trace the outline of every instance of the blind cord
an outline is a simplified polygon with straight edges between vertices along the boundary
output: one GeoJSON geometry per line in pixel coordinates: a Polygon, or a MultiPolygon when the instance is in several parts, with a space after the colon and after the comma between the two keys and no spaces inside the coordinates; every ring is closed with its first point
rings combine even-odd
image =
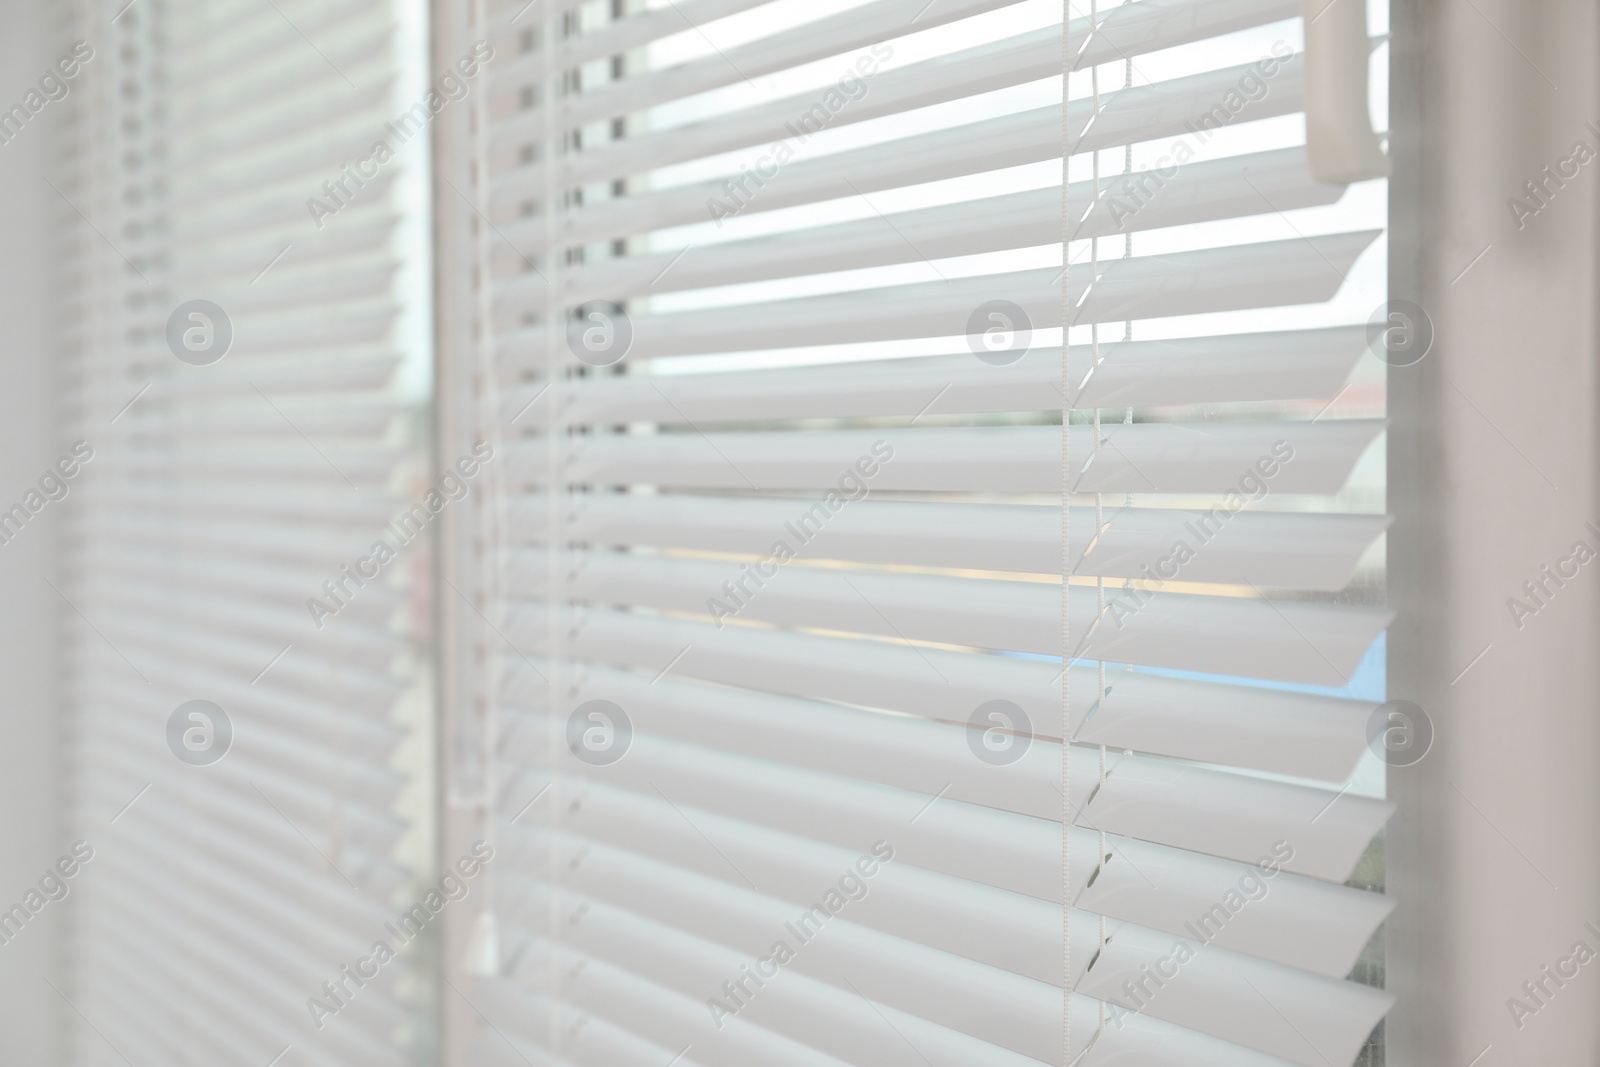
{"type": "MultiPolygon", "coordinates": [[[[1100,408],[1093,408],[1093,459],[1097,459],[1103,443],[1102,418],[1100,408]]],[[[1091,68],[1091,84],[1094,116],[1098,118],[1102,108],[1099,65],[1091,68]]],[[[1102,360],[1098,320],[1090,323],[1092,365],[1097,371],[1102,360]]],[[[1097,203],[1101,193],[1101,163],[1099,150],[1092,150],[1092,194],[1097,203]]],[[[1096,575],[1096,620],[1103,618],[1106,608],[1104,576],[1096,575]]],[[[1099,237],[1090,238],[1091,262],[1091,286],[1099,280],[1099,237]]],[[[1097,791],[1104,786],[1107,776],[1107,749],[1101,744],[1098,748],[1098,772],[1097,791]]],[[[1107,943],[1107,926],[1105,916],[1097,916],[1097,957],[1105,950],[1107,943]]],[[[1094,495],[1094,530],[1103,530],[1103,494],[1098,491],[1094,495]]],[[[1096,660],[1097,700],[1103,697],[1105,689],[1105,664],[1103,660],[1096,660]]],[[[1103,1033],[1108,1019],[1108,1008],[1103,1000],[1098,1002],[1098,1024],[1094,1040],[1103,1033]]],[[[1097,867],[1107,854],[1108,841],[1104,831],[1098,831],[1097,867]]],[[[1098,0],[1091,0],[1090,18],[1092,27],[1098,26],[1098,0]]]]}
{"type": "Polygon", "coordinates": [[[1070,759],[1071,739],[1070,653],[1071,645],[1070,606],[1070,487],[1071,481],[1070,414],[1072,403],[1067,391],[1070,381],[1068,336],[1073,314],[1070,297],[1070,255],[1071,217],[1069,187],[1069,73],[1071,65],[1070,2],[1063,0],[1062,61],[1062,224],[1063,275],[1062,284],[1063,333],[1060,359],[1063,385],[1061,448],[1062,459],[1061,516],[1062,589],[1061,596],[1062,642],[1061,700],[1063,733],[1061,752],[1062,804],[1061,849],[1062,875],[1062,975],[1063,979],[1062,1022],[1062,1065],[1071,1063],[1071,1000],[1072,996],[1070,922],[1072,896],[1070,842],[1072,825],[1070,759]]]}

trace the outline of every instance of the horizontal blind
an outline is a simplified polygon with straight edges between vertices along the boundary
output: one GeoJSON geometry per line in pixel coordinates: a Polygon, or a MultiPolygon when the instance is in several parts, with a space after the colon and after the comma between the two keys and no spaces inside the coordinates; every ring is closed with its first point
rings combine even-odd
{"type": "Polygon", "coordinates": [[[856,0],[825,5],[679,0],[669,3],[489,3],[479,22],[498,50],[480,149],[484,220],[454,234],[485,266],[473,294],[487,370],[476,383],[483,436],[496,439],[504,492],[484,540],[475,652],[493,665],[497,960],[459,975],[475,1035],[470,1062],[628,1065],[1053,1064],[1074,1063],[1352,1064],[1390,1000],[1348,977],[1391,905],[1350,881],[1391,807],[1349,788],[1376,704],[1343,693],[1390,616],[1358,590],[1386,516],[1343,506],[1341,494],[1384,430],[1366,385],[1340,405],[1367,349],[1367,327],[1339,299],[1381,238],[1382,221],[1339,225],[1346,193],[1297,135],[1309,90],[1298,42],[1278,51],[1268,85],[1252,58],[1211,61],[1262,32],[1301,41],[1301,6],[1291,0],[1142,0],[1078,11],[1028,0],[856,0]],[[1114,185],[1137,148],[1215,136],[1244,149],[1206,153],[1130,203],[1114,185]],[[1282,507],[1224,506],[1263,463],[1282,507]],[[1336,222],[1308,235],[1260,224],[1319,207],[1336,222]],[[1204,543],[1176,576],[1151,572],[1186,538],[1204,543]],[[793,924],[815,904],[829,914],[813,937],[793,924]]]}
{"type": "Polygon", "coordinates": [[[429,859],[425,825],[426,679],[414,650],[427,556],[399,545],[384,523],[422,480],[409,455],[413,421],[395,381],[411,341],[401,328],[402,176],[426,161],[401,157],[362,189],[346,181],[344,203],[322,226],[307,199],[331,203],[324,184],[369,150],[395,112],[403,63],[398,5],[150,1],[78,5],[74,31],[96,51],[83,76],[60,189],[73,236],[68,258],[83,314],[66,325],[68,403],[75,431],[95,452],[74,495],[65,595],[75,610],[70,681],[74,823],[97,854],[81,875],[65,983],[72,1063],[403,1065],[422,1040],[417,954],[385,929],[414,898],[429,859]],[[377,577],[350,579],[379,537],[395,541],[400,555],[377,577]],[[399,953],[364,982],[347,977],[382,939],[399,953]]]}

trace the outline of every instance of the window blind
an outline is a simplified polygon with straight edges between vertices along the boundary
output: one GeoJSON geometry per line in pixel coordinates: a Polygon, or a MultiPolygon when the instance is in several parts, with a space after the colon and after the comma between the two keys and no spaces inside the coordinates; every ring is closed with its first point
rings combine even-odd
{"type": "Polygon", "coordinates": [[[1384,509],[1357,472],[1384,432],[1361,292],[1384,221],[1357,210],[1383,172],[1367,114],[1367,32],[1345,12],[1278,0],[1145,0],[1067,8],[1026,0],[516,3],[456,10],[462,40],[482,33],[497,49],[484,107],[455,128],[475,160],[456,167],[458,273],[443,281],[465,421],[503,455],[499,498],[444,564],[470,583],[461,662],[487,665],[466,715],[497,845],[493,954],[451,960],[473,1063],[694,1065],[1353,1064],[1391,999],[1350,975],[1391,905],[1353,875],[1392,808],[1353,783],[1377,700],[1352,697],[1350,681],[1390,619],[1371,583],[1384,509]]]}
{"type": "Polygon", "coordinates": [[[428,269],[405,245],[406,183],[426,174],[426,155],[400,155],[363,188],[343,177],[399,112],[408,76],[404,9],[381,4],[149,0],[72,5],[71,32],[94,50],[71,96],[57,175],[67,269],[80,313],[62,326],[70,429],[94,451],[70,493],[63,613],[71,622],[70,718],[72,825],[96,853],[76,879],[63,1006],[72,1064],[404,1064],[426,1043],[413,1013],[427,1008],[418,950],[388,932],[429,868],[427,675],[414,646],[426,617],[424,548],[406,548],[374,578],[360,561],[421,483],[409,400],[396,382],[413,341],[402,317],[407,271],[428,269]],[[307,199],[329,203],[324,183],[344,181],[342,207],[321,226],[307,199]],[[380,939],[398,955],[360,980],[380,939]]]}

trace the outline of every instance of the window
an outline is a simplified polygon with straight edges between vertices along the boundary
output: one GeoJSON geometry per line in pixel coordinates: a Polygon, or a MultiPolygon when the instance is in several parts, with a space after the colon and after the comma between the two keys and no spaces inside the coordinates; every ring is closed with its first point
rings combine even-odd
{"type": "MultiPolygon", "coordinates": [[[[1391,810],[1370,767],[1351,785],[1381,693],[1382,573],[1382,364],[1368,356],[1367,319],[1383,298],[1383,160],[1372,134],[1308,159],[1304,101],[1320,91],[1319,120],[1366,116],[1365,42],[1320,53],[1353,69],[1307,94],[1299,5],[1141,2],[1085,13],[1069,35],[1069,269],[1063,272],[1061,5],[998,2],[577,6],[535,54],[488,72],[491,86],[543,74],[552,104],[533,113],[489,100],[476,145],[487,180],[470,246],[488,284],[455,288],[470,434],[496,440],[498,500],[451,561],[473,589],[459,662],[499,665],[453,712],[491,799],[486,824],[505,857],[472,942],[495,930],[499,957],[469,996],[468,1047],[611,1062],[1060,1063],[1064,1001],[1079,1062],[1354,1062],[1391,1001],[1377,988],[1346,980],[1390,905],[1355,873],[1391,810]],[[1063,768],[1063,604],[1073,741],[1063,768]],[[537,167],[503,149],[532,135],[551,148],[537,167]],[[514,212],[531,195],[555,211],[514,212]]],[[[458,32],[507,39],[530,12],[510,3],[458,32]]]]}
{"type": "MultiPolygon", "coordinates": [[[[48,577],[22,629],[60,615],[59,657],[8,665],[60,677],[60,761],[19,742],[2,774],[62,798],[61,849],[0,845],[0,873],[32,879],[0,917],[0,983],[24,976],[3,1021],[31,1062],[457,1067],[1029,1067],[1411,1067],[1412,1063],[1587,1062],[1594,1036],[1537,977],[1585,938],[1594,854],[1528,812],[1589,810],[1590,686],[1571,665],[1592,634],[1566,568],[1591,479],[1574,441],[1590,433],[1581,290],[1591,276],[1585,152],[1544,150],[1492,227],[1495,172],[1442,133],[1484,84],[1521,108],[1517,139],[1484,107],[1485,144],[1569,142],[1586,73],[1491,8],[1470,17],[1505,69],[1440,14],[1362,0],[166,0],[62,6],[40,75],[0,117],[0,182],[49,178],[16,201],[56,243],[57,304],[0,293],[22,353],[29,313],[55,328],[55,387],[11,406],[58,404],[57,435],[0,420],[34,475],[0,507],[0,562],[48,577]],[[1536,346],[1525,381],[1484,370],[1512,312],[1536,346]],[[1517,683],[1545,733],[1483,733],[1517,683]],[[1486,901],[1527,935],[1508,948],[1486,901]]],[[[1600,40],[1576,22],[1551,38],[1600,40]]]]}

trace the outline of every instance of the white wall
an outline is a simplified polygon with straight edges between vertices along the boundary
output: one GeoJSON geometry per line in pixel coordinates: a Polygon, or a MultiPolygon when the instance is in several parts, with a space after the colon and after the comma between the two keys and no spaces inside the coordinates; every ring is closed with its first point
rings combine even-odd
{"type": "Polygon", "coordinates": [[[1454,1067],[1534,1064],[1600,1063],[1600,960],[1585,966],[1518,1028],[1507,1005],[1547,965],[1554,967],[1580,939],[1599,951],[1600,882],[1600,564],[1589,564],[1519,630],[1506,602],[1581,539],[1600,549],[1586,522],[1599,522],[1597,424],[1600,402],[1596,303],[1600,290],[1600,161],[1589,163],[1519,231],[1506,202],[1581,139],[1600,149],[1600,82],[1600,11],[1591,0],[1395,0],[1394,109],[1396,176],[1392,186],[1392,286],[1427,309],[1438,327],[1435,348],[1417,367],[1391,370],[1390,492],[1397,523],[1390,537],[1391,594],[1403,613],[1391,632],[1391,696],[1420,703],[1436,724],[1435,748],[1419,765],[1391,771],[1391,789],[1401,808],[1388,840],[1389,889],[1401,902],[1389,929],[1389,985],[1401,998],[1389,1022],[1390,1067],[1454,1067]]]}
{"type": "MultiPolygon", "coordinates": [[[[10,543],[0,546],[0,834],[0,911],[14,905],[67,846],[59,802],[57,654],[63,605],[45,580],[53,581],[60,507],[47,508],[10,543]]],[[[57,456],[52,302],[59,237],[52,231],[60,204],[45,178],[62,183],[52,169],[50,135],[67,115],[48,106],[10,143],[0,146],[0,510],[18,501],[57,456]]],[[[6,1063],[52,1065],[59,1062],[58,1031],[63,1004],[46,980],[59,983],[58,954],[68,903],[47,907],[11,942],[0,946],[0,1055],[6,1063]]],[[[0,0],[0,101],[8,108],[43,74],[55,55],[47,33],[57,17],[52,6],[31,0],[0,0]]]]}

